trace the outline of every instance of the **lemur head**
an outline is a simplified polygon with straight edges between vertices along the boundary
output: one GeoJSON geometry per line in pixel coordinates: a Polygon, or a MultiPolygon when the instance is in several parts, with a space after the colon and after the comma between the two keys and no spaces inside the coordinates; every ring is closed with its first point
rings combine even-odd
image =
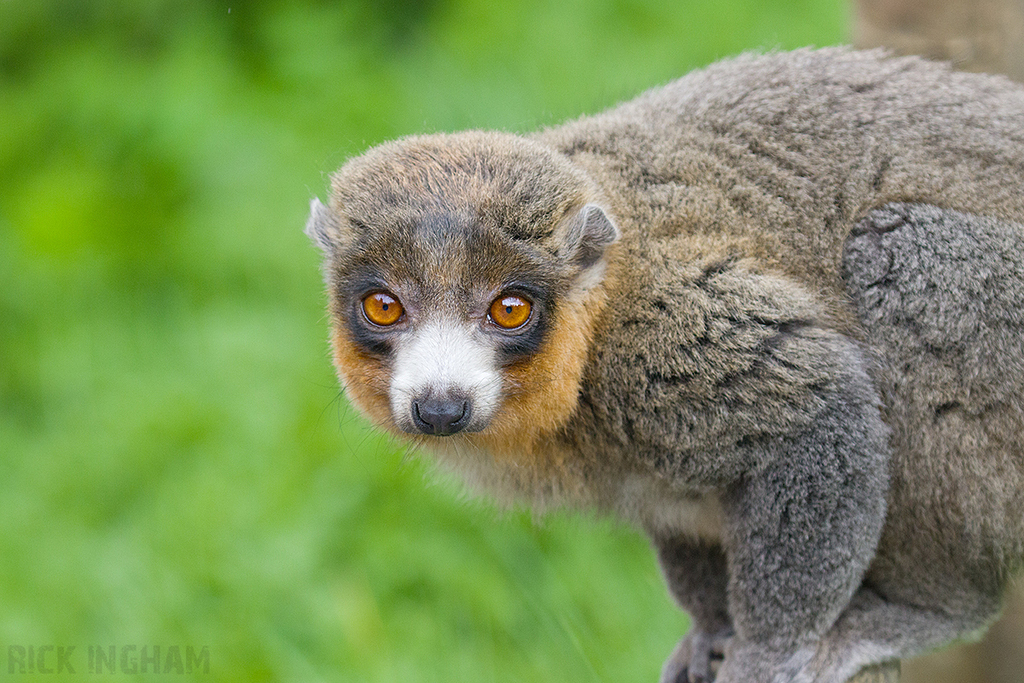
{"type": "Polygon", "coordinates": [[[375,422],[394,431],[431,436],[460,435],[493,449],[525,441],[561,425],[573,412],[593,322],[602,305],[606,250],[618,237],[618,230],[602,208],[596,187],[563,156],[537,143],[507,134],[473,132],[408,138],[377,147],[345,164],[333,177],[329,207],[313,199],[306,232],[325,252],[325,276],[329,292],[334,360],[348,397],[375,422]]]}

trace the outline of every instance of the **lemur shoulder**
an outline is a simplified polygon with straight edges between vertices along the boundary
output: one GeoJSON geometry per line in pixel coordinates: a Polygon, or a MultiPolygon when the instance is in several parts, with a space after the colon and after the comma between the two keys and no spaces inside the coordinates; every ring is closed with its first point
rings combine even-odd
{"type": "Polygon", "coordinates": [[[473,485],[509,500],[592,507],[625,515],[650,535],[672,593],[695,623],[666,664],[662,681],[774,682],[844,681],[864,666],[918,653],[983,628],[997,612],[1008,575],[1024,561],[1024,89],[1002,78],[956,73],[944,65],[872,52],[825,49],[737,58],[700,70],[601,114],[528,135],[478,131],[410,137],[369,150],[333,175],[329,205],[313,200],[307,231],[324,251],[334,360],[347,395],[375,424],[424,444],[473,485]]]}

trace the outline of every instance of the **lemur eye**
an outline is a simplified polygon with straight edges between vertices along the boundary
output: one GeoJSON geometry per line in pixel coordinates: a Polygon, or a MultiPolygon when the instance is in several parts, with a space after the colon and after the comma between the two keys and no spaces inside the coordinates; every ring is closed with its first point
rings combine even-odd
{"type": "Polygon", "coordinates": [[[394,324],[402,318],[404,310],[400,302],[393,296],[385,292],[375,292],[365,297],[362,302],[363,313],[371,323],[380,326],[389,326],[394,324]]]}
{"type": "Polygon", "coordinates": [[[529,302],[516,295],[506,294],[499,297],[493,301],[489,310],[489,317],[497,325],[502,328],[511,330],[523,326],[529,319],[533,308],[529,302]]]}

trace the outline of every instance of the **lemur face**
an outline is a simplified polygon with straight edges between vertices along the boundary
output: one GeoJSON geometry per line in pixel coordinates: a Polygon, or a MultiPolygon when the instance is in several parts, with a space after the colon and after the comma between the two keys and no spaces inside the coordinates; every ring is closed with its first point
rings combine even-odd
{"type": "Polygon", "coordinates": [[[387,400],[394,425],[403,432],[448,435],[464,430],[479,431],[488,426],[508,389],[503,374],[507,368],[527,361],[542,347],[556,299],[565,294],[568,282],[557,270],[554,259],[511,242],[473,216],[432,215],[386,230],[366,230],[348,257],[333,264],[335,320],[345,338],[363,357],[376,359],[388,374],[387,400]]]}
{"type": "Polygon", "coordinates": [[[335,364],[349,397],[379,424],[400,432],[437,437],[533,428],[552,417],[543,415],[545,392],[574,390],[587,349],[568,349],[566,339],[579,337],[577,330],[557,328],[582,324],[573,310],[601,278],[603,249],[617,238],[617,230],[600,207],[587,202],[587,186],[564,160],[538,145],[505,135],[464,134],[410,139],[379,148],[349,163],[334,177],[331,209],[314,200],[307,231],[326,253],[325,271],[331,304],[335,364]]]}

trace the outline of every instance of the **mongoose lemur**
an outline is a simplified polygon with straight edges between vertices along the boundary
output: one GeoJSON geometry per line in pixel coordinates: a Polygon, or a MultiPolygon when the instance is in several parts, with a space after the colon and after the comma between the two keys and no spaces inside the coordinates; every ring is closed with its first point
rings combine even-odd
{"type": "Polygon", "coordinates": [[[313,200],[307,232],[324,251],[334,361],[348,397],[377,425],[426,445],[473,487],[536,506],[580,506],[623,515],[650,535],[672,594],[692,617],[693,627],[666,662],[661,680],[730,683],[842,682],[866,665],[907,657],[981,630],[996,616],[1009,575],[1024,561],[1024,89],[1000,77],[956,73],[938,63],[835,48],[736,58],[696,72],[603,113],[528,135],[478,131],[410,137],[382,145],[348,162],[332,178],[329,205],[313,200]]]}

